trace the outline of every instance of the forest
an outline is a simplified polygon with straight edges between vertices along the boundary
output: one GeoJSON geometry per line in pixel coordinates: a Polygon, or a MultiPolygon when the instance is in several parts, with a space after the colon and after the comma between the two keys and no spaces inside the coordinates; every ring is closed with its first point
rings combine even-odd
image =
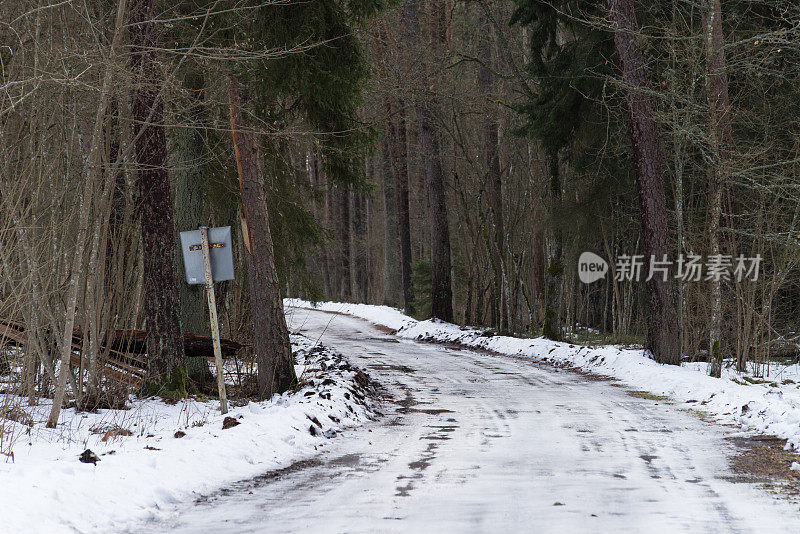
{"type": "Polygon", "coordinates": [[[414,316],[489,328],[497,332],[582,342],[644,344],[660,362],[708,361],[713,375],[724,361],[757,369],[772,358],[796,358],[798,209],[797,57],[800,7],[775,0],[693,1],[573,0],[374,1],[193,0],[165,3],[154,0],[16,1],[0,7],[0,123],[3,181],[0,216],[3,322],[24,325],[24,366],[19,386],[30,399],[55,395],[54,417],[67,389],[76,402],[98,402],[102,368],[112,349],[108,336],[146,329],[147,375],[152,379],[185,367],[193,381],[209,376],[202,358],[184,356],[181,333],[208,334],[203,290],[183,283],[177,232],[205,226],[233,226],[237,280],[217,286],[222,334],[258,353],[273,375],[259,374],[260,397],[287,389],[294,380],[280,298],[287,297],[392,305],[414,316]],[[578,256],[590,250],[610,260],[633,256],[644,258],[714,257],[728,266],[719,275],[687,279],[670,266],[668,276],[639,280],[617,274],[587,285],[578,279],[578,256]],[[732,276],[737,257],[760,258],[759,268],[750,279],[732,276]]]}
{"type": "MultiPolygon", "coordinates": [[[[234,227],[238,280],[218,286],[222,332],[279,362],[289,358],[280,296],[393,305],[416,317],[490,328],[498,332],[597,343],[645,344],[659,361],[701,360],[734,362],[739,371],[777,357],[796,358],[798,191],[797,57],[800,8],[777,0],[700,1],[484,0],[434,2],[189,0],[167,4],[153,0],[23,1],[3,3],[0,35],[2,164],[2,296],[0,318],[26,324],[24,390],[29,397],[63,395],[68,382],[74,398],[97,397],[98,363],[108,356],[108,332],[147,329],[148,374],[163,375],[185,363],[180,332],[208,334],[202,289],[183,284],[177,233],[204,225],[234,227]],[[642,282],[617,275],[588,285],[578,281],[578,255],[591,250],[605,257],[718,257],[730,267],[721,277],[690,280],[675,274],[642,282]],[[735,279],[732,259],[760,257],[756,279],[735,279]],[[79,369],[65,370],[73,345],[80,347],[79,369]],[[243,239],[241,221],[249,221],[252,246],[243,239]]],[[[258,383],[261,396],[286,389],[293,379],[287,369],[276,384],[258,383]]],[[[190,357],[189,374],[200,380],[208,370],[190,357]]]]}
{"type": "Polygon", "coordinates": [[[215,530],[230,495],[256,506],[248,527],[262,529],[267,515],[286,531],[392,531],[389,519],[403,531],[520,530],[535,523],[559,531],[617,532],[632,525],[660,525],[664,532],[746,531],[771,497],[737,491],[740,480],[782,480],[794,488],[794,507],[763,514],[778,523],[795,514],[800,474],[800,343],[800,3],[779,0],[0,0],[0,502],[12,504],[0,517],[0,531],[82,532],[215,530]],[[230,276],[219,276],[221,258],[231,262],[230,276]],[[92,517],[83,513],[85,502],[98,503],[92,517]]]}

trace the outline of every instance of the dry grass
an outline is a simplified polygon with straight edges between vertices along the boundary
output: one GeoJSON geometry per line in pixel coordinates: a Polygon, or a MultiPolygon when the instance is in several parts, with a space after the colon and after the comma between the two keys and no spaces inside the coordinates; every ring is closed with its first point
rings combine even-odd
{"type": "Polygon", "coordinates": [[[656,401],[663,402],[672,400],[667,396],[657,395],[646,391],[640,390],[630,390],[626,392],[629,396],[638,398],[656,401]]]}
{"type": "Polygon", "coordinates": [[[683,408],[680,410],[696,417],[702,421],[708,423],[714,423],[715,421],[713,417],[707,412],[703,410],[694,408],[683,408]]]}
{"type": "Polygon", "coordinates": [[[788,451],[784,449],[785,440],[774,436],[753,436],[749,437],[733,437],[727,438],[737,446],[737,453],[729,459],[731,470],[745,481],[759,482],[766,488],[788,497],[795,499],[800,498],[800,471],[793,471],[789,468],[793,462],[800,460],[800,455],[792,451],[788,451]]]}

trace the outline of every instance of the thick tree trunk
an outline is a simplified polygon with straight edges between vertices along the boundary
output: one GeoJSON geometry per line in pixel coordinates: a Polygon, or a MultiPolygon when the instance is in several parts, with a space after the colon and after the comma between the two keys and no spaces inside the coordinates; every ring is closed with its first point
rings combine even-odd
{"type": "Polygon", "coordinates": [[[414,313],[414,305],[411,290],[411,245],[408,184],[407,141],[407,135],[405,119],[405,104],[400,100],[398,108],[400,112],[397,119],[394,148],[395,194],[395,199],[397,219],[398,237],[400,248],[401,281],[404,310],[409,315],[414,313]]]}
{"type": "MultiPolygon", "coordinates": [[[[202,102],[203,78],[199,73],[188,72],[184,74],[183,87],[189,93],[190,105],[186,111],[175,110],[175,115],[179,117],[183,126],[175,130],[170,152],[176,233],[183,231],[195,230],[202,225],[203,194],[204,186],[202,162],[205,157],[203,139],[199,129],[202,123],[202,102]]],[[[205,297],[203,286],[179,283],[180,297],[180,318],[183,331],[203,335],[208,333],[209,325],[204,306],[205,297]]],[[[190,378],[198,383],[213,379],[209,367],[207,359],[202,357],[187,357],[187,370],[190,378]]],[[[179,242],[176,238],[176,268],[178,273],[182,273],[183,267],[179,242]]]]}
{"type": "Polygon", "coordinates": [[[176,248],[169,176],[166,166],[166,140],[163,122],[163,102],[160,97],[162,82],[156,51],[155,0],[129,0],[131,29],[130,34],[132,48],[131,61],[134,83],[133,111],[136,157],[141,207],[141,224],[144,262],[145,304],[149,374],[150,379],[159,379],[169,374],[177,367],[186,365],[180,321],[180,299],[175,270],[176,263],[174,255],[176,248]]]}
{"type": "MultiPolygon", "coordinates": [[[[651,97],[642,90],[647,84],[644,58],[636,46],[635,39],[638,32],[638,25],[632,0],[606,0],[614,28],[615,49],[620,60],[628,110],[639,203],[642,240],[646,260],[653,257],[660,262],[667,254],[667,218],[663,178],[663,157],[657,124],[654,119],[654,107],[651,97]]],[[[658,362],[679,365],[680,361],[675,308],[671,275],[665,279],[658,275],[652,277],[647,283],[647,345],[658,362]]]]}
{"type": "Polygon", "coordinates": [[[242,223],[246,228],[245,254],[247,269],[254,337],[254,346],[258,363],[258,389],[260,398],[267,399],[273,395],[282,393],[295,385],[297,381],[276,269],[268,215],[262,165],[255,133],[245,121],[241,108],[242,99],[240,85],[234,76],[230,82],[229,93],[230,119],[242,199],[242,223]]]}
{"type": "MultiPolygon", "coordinates": [[[[703,22],[705,27],[707,82],[706,91],[710,117],[711,146],[714,158],[714,165],[712,169],[710,219],[709,229],[711,255],[718,255],[721,251],[720,225],[725,187],[724,175],[728,167],[730,151],[732,144],[732,131],[729,112],[730,107],[724,49],[724,40],[722,28],[722,14],[720,0],[704,0],[703,22]]],[[[709,335],[710,375],[717,377],[721,377],[721,359],[723,355],[722,336],[722,278],[711,279],[711,309],[709,335]]],[[[743,363],[739,371],[745,370],[743,363]]]]}
{"type": "MultiPolygon", "coordinates": [[[[673,145],[672,149],[674,166],[675,198],[676,237],[678,255],[684,254],[684,171],[685,161],[684,138],[687,134],[680,129],[675,129],[673,133],[673,145]]],[[[676,309],[679,338],[678,344],[679,352],[683,352],[686,335],[684,327],[686,300],[684,295],[685,283],[682,279],[676,279],[676,289],[677,304],[676,309]]],[[[679,114],[678,107],[678,98],[685,96],[677,94],[677,90],[671,90],[669,95],[673,124],[688,120],[688,113],[679,114]]],[[[672,31],[678,36],[678,30],[677,26],[682,18],[679,8],[679,0],[672,0],[672,31]]],[[[670,52],[671,68],[678,73],[678,51],[674,46],[670,52]]],[[[687,96],[691,100],[691,95],[687,96]]]]}
{"type": "Polygon", "coordinates": [[[441,165],[438,139],[431,127],[430,112],[424,102],[420,109],[420,140],[422,152],[425,159],[425,170],[428,198],[430,242],[431,246],[431,316],[449,322],[453,321],[451,278],[451,258],[449,230],[444,179],[441,165]]]}

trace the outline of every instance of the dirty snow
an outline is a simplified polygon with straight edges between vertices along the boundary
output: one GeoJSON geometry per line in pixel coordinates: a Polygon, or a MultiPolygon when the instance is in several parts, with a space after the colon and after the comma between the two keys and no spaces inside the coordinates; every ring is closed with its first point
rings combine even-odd
{"type": "Polygon", "coordinates": [[[309,461],[205,495],[199,502],[180,503],[154,521],[131,526],[125,533],[234,532],[238,534],[272,532],[355,533],[502,532],[575,533],[620,532],[645,534],[796,532],[800,516],[795,505],[760,489],[760,485],[732,481],[727,459],[747,433],[719,425],[710,425],[664,401],[637,397],[615,382],[591,379],[530,358],[487,354],[467,348],[401,339],[352,316],[291,308],[287,313],[290,326],[348,355],[385,389],[386,395],[379,408],[385,415],[375,422],[346,432],[309,461]]]}
{"type": "Polygon", "coordinates": [[[359,305],[327,302],[315,304],[297,300],[286,300],[286,305],[310,308],[355,316],[395,330],[398,338],[453,343],[503,354],[534,358],[549,363],[578,368],[596,374],[616,378],[628,386],[654,394],[668,396],[708,415],[721,423],[737,424],[746,429],[780,437],[787,440],[787,448],[800,449],[800,365],[772,366],[771,373],[773,379],[759,383],[749,383],[742,379],[751,375],[738,373],[732,368],[725,369],[721,380],[708,376],[706,363],[685,363],[680,367],[660,364],[649,358],[645,351],[618,346],[584,346],[538,338],[520,338],[493,335],[485,330],[459,326],[435,320],[418,321],[391,307],[359,305]]]}
{"type": "MultiPolygon", "coordinates": [[[[190,399],[171,405],[155,399],[133,400],[129,410],[103,410],[98,413],[76,413],[74,409],[64,409],[56,430],[44,428],[50,406],[46,401],[33,408],[17,402],[33,419],[33,427],[5,422],[6,436],[14,434],[13,460],[0,455],[0,532],[56,533],[61,532],[114,531],[118,525],[153,517],[162,509],[227,484],[284,466],[314,454],[328,438],[345,428],[362,424],[372,416],[369,404],[352,397],[356,372],[337,354],[320,349],[301,336],[291,336],[300,365],[295,368],[305,384],[299,391],[232,408],[228,414],[241,423],[224,431],[217,401],[200,402],[190,399]],[[79,455],[88,447],[101,458],[97,465],[78,462],[79,455]],[[101,441],[109,429],[117,427],[133,432],[130,437],[117,436],[101,441]],[[186,434],[181,439],[173,436],[178,430],[186,434]]],[[[15,399],[0,395],[0,406],[15,399]]]]}

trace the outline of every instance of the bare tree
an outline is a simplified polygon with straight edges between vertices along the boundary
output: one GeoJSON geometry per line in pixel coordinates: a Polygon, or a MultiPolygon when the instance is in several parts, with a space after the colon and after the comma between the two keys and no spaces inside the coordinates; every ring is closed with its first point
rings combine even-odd
{"type": "MultiPolygon", "coordinates": [[[[722,174],[728,167],[733,140],[730,119],[730,108],[722,26],[722,12],[720,0],[705,0],[703,14],[706,55],[707,83],[706,91],[709,113],[711,147],[713,159],[711,171],[714,175],[711,181],[709,234],[710,240],[710,254],[720,255],[720,225],[722,214],[723,197],[725,192],[725,180],[722,174]]],[[[712,376],[721,377],[722,341],[722,277],[711,277],[711,311],[709,335],[709,350],[712,376]]]]}
{"type": "Polygon", "coordinates": [[[504,283],[504,227],[502,193],[502,176],[500,164],[500,147],[498,137],[498,129],[497,112],[493,100],[496,99],[492,49],[493,29],[486,14],[487,6],[481,3],[478,15],[478,29],[480,33],[478,56],[479,65],[478,80],[479,85],[484,92],[489,105],[484,126],[484,158],[487,171],[487,194],[489,207],[491,260],[493,272],[492,316],[494,326],[503,332],[508,326],[506,308],[503,303],[504,283]]]}
{"type": "MultiPolygon", "coordinates": [[[[89,206],[101,173],[101,152],[103,148],[103,128],[111,97],[113,74],[112,64],[107,64],[104,72],[98,108],[96,113],[89,156],[89,175],[84,181],[83,188],[78,207],[78,217],[76,243],[75,249],[72,253],[72,260],[66,296],[66,316],[59,347],[60,357],[60,368],[52,405],[46,426],[55,429],[66,393],[67,379],[70,374],[70,365],[73,348],[72,339],[74,327],[79,286],[83,283],[84,269],[84,254],[88,233],[90,211],[89,206]]],[[[120,0],[117,7],[115,23],[115,31],[110,49],[111,58],[115,55],[121,42],[125,18],[125,0],[120,0]]]]}

